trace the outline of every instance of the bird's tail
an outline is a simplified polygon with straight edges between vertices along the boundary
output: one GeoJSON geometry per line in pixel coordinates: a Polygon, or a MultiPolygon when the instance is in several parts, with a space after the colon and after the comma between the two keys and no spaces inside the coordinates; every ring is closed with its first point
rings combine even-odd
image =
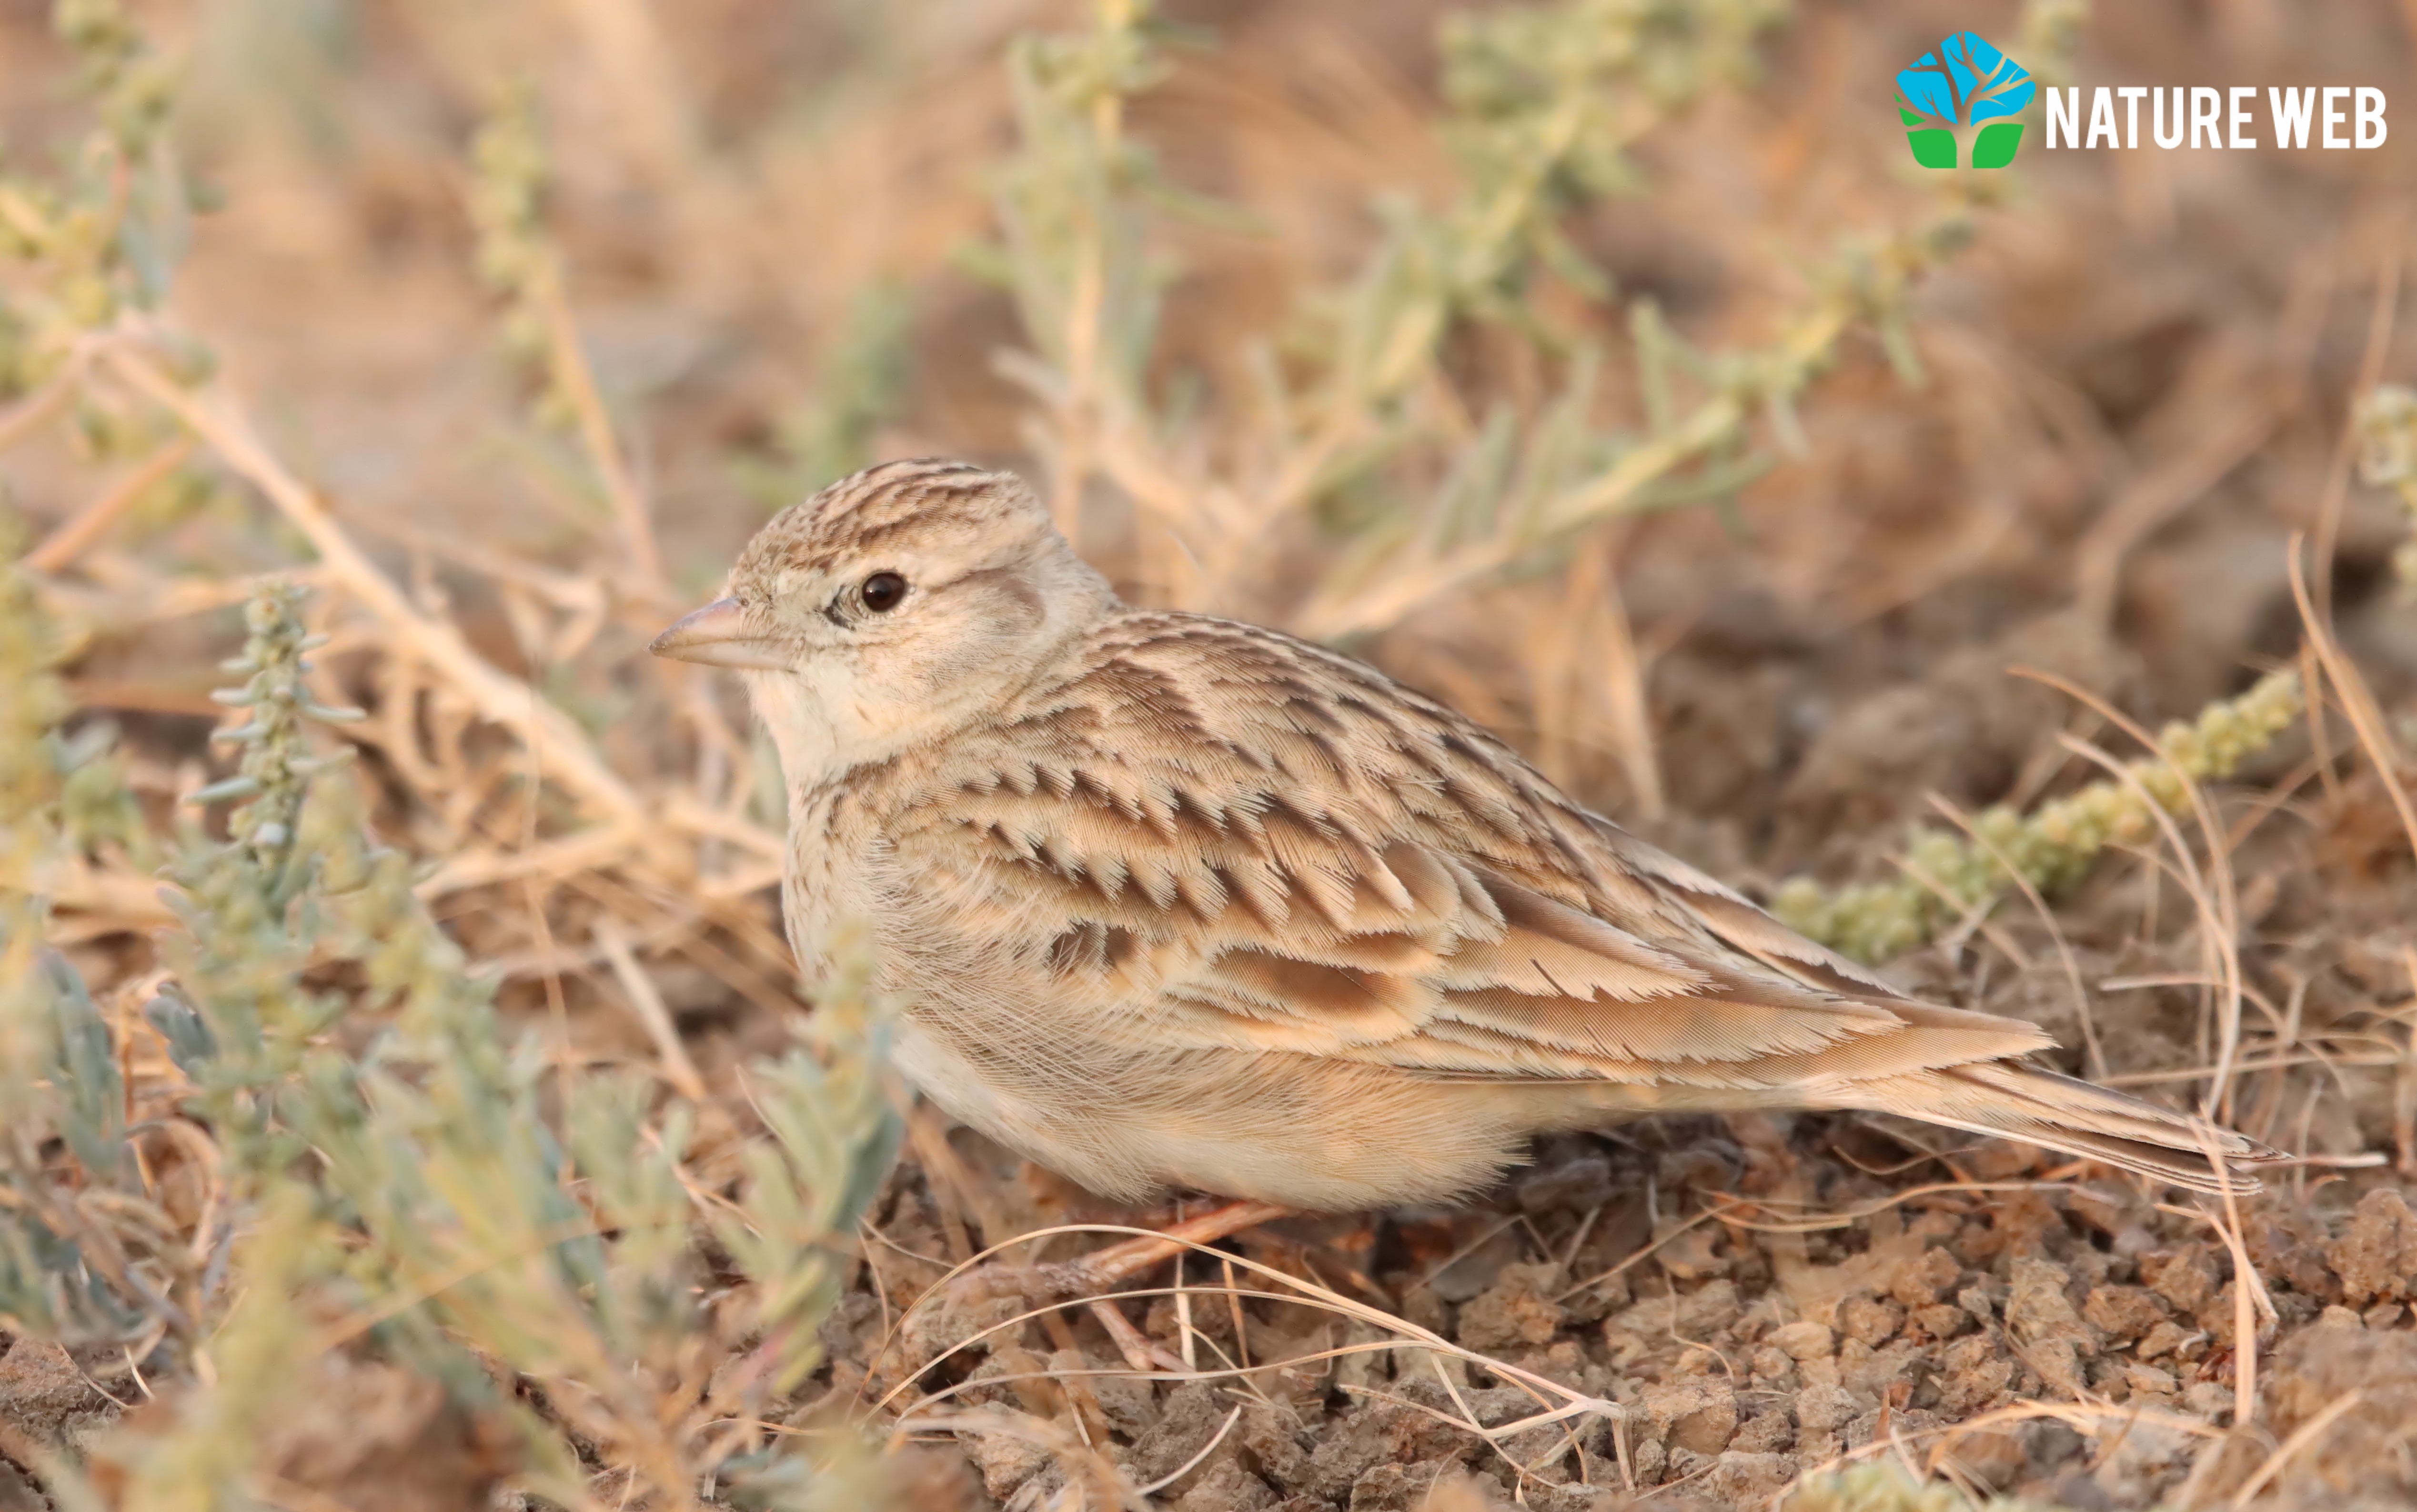
{"type": "Polygon", "coordinates": [[[1925,1072],[1851,1082],[1839,1087],[1830,1106],[1881,1111],[1983,1134],[2018,1140],[2106,1163],[2203,1192],[2245,1194],[2257,1190],[2260,1183],[2249,1167],[2288,1158],[2284,1154],[2232,1131],[2135,1097],[2018,1061],[1997,1060],[1938,1067],[1925,1072]]]}

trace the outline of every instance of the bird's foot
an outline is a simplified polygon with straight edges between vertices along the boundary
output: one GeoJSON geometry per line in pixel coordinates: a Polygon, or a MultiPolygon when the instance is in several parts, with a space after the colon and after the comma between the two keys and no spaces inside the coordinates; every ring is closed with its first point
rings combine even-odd
{"type": "Polygon", "coordinates": [[[1245,1200],[1227,1202],[1207,1212],[1168,1226],[1156,1233],[1133,1237],[1072,1259],[1036,1267],[1036,1278],[1051,1296],[1074,1296],[1106,1292],[1185,1249],[1217,1241],[1290,1214],[1290,1209],[1261,1202],[1245,1200]]]}

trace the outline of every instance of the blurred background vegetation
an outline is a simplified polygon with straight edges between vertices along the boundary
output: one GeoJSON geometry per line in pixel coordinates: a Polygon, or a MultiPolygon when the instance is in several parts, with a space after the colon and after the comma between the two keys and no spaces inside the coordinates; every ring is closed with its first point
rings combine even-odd
{"type": "MultiPolygon", "coordinates": [[[[730,688],[642,654],[771,511],[875,459],[944,452],[1018,469],[1130,599],[1254,618],[1349,648],[1495,727],[1574,794],[1927,993],[2042,1020],[2090,1073],[2127,1075],[2297,1150],[2417,1171],[2409,743],[2417,709],[2417,335],[2399,318],[2417,126],[2371,153],[2045,153],[2039,132],[2006,174],[1918,171],[1894,119],[1893,74],[1954,30],[1981,30],[2043,83],[2373,83],[2417,102],[2417,11],[2390,5],[1337,0],[5,0],[0,45],[0,1505],[445,1507],[522,1496],[569,1505],[1141,1504],[1107,1386],[853,1411],[917,1380],[865,1339],[933,1282],[901,1216],[947,1261],[1088,1207],[927,1124],[914,1126],[881,1064],[888,1014],[868,973],[799,990],[777,930],[781,784],[730,688]],[[873,1451],[919,1432],[962,1437],[980,1473],[873,1451]]],[[[2315,1414],[2253,1393],[2194,1493],[2282,1494],[2263,1458],[2315,1414]]],[[[2394,1174],[2353,1164],[2290,1190],[2317,1212],[2394,1174]]],[[[1049,1323],[1050,1370],[1122,1347],[1049,1323]]]]}

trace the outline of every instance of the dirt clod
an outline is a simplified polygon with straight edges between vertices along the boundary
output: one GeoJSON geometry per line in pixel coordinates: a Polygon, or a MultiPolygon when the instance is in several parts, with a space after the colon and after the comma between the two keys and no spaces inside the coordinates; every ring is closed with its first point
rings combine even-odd
{"type": "Polygon", "coordinates": [[[1699,1379],[1681,1383],[1647,1387],[1644,1396],[1645,1412],[1653,1430],[1669,1444],[1710,1457],[1725,1449],[1738,1424],[1737,1394],[1723,1383],[1699,1379]]]}
{"type": "Polygon", "coordinates": [[[1892,1304],[1863,1297],[1854,1297],[1844,1301],[1838,1310],[1840,1331],[1848,1338],[1877,1348],[1895,1333],[1903,1319],[1902,1310],[1892,1304]]]}
{"type": "Polygon", "coordinates": [[[2010,1288],[2004,1309],[2007,1329],[2029,1346],[2056,1343],[2066,1345],[2072,1354],[2085,1359],[2096,1354],[2101,1345],[2101,1334],[2076,1311],[2067,1294],[2070,1274],[2061,1266],[2029,1256],[2015,1257],[2010,1269],[2010,1288]]]}
{"type": "MultiPolygon", "coordinates": [[[[387,1364],[332,1355],[316,1364],[303,1410],[283,1414],[264,1426],[258,1461],[265,1484],[276,1489],[279,1504],[347,1507],[354,1512],[427,1512],[430,1508],[482,1506],[513,1463],[509,1429],[466,1412],[436,1380],[387,1364]]],[[[112,1502],[128,1485],[144,1442],[173,1422],[175,1398],[163,1395],[125,1414],[119,1432],[94,1444],[91,1469],[95,1484],[112,1502]]]]}
{"type": "Polygon", "coordinates": [[[73,1448],[115,1419],[118,1409],[62,1346],[26,1337],[16,1338],[0,1357],[0,1415],[9,1426],[46,1448],[73,1448]]]}
{"type": "Polygon", "coordinates": [[[1196,1479],[1174,1504],[1178,1512],[1268,1512],[1278,1504],[1274,1491],[1263,1481],[1231,1459],[1221,1459],[1196,1479]]]}
{"type": "Polygon", "coordinates": [[[1799,1466],[1797,1459],[1787,1454],[1729,1451],[1720,1455],[1705,1476],[1707,1490],[1737,1505],[1751,1505],[1769,1501],[1795,1478],[1799,1466]]]}
{"type": "Polygon", "coordinates": [[[1461,1308],[1458,1322],[1458,1340],[1464,1347],[1487,1352],[1548,1343],[1557,1336],[1563,1323],[1563,1309],[1551,1298],[1560,1283],[1559,1266],[1549,1263],[1505,1265],[1491,1288],[1461,1308]]]}
{"type": "Polygon", "coordinates": [[[2142,1256],[2138,1269],[2144,1282],[2179,1312],[2193,1316],[2215,1297],[2222,1278],[2206,1245],[2192,1243],[2164,1253],[2142,1256]]]}
{"type": "Polygon", "coordinates": [[[2339,1278],[2347,1300],[2355,1307],[2378,1300],[2398,1300],[2417,1293],[2417,1217],[2397,1191],[2381,1187],[2362,1198],[2343,1236],[2328,1248],[2328,1262],[2339,1278]]]}
{"type": "MultiPolygon", "coordinates": [[[[1131,1473],[1141,1484],[1160,1481],[1189,1461],[1217,1437],[1230,1410],[1206,1383],[1193,1382],[1176,1386],[1163,1399],[1157,1420],[1135,1438],[1128,1461],[1131,1473]]],[[[1205,1466],[1222,1457],[1230,1457],[1234,1446],[1229,1436],[1203,1465],[1170,1486],[1170,1494],[1180,1494],[1198,1483],[1205,1466]]]]}
{"type": "Polygon", "coordinates": [[[2110,1341],[2122,1342],[2141,1338],[2168,1317],[2166,1309],[2155,1293],[2136,1286],[2102,1285],[2090,1290],[2081,1310],[2082,1318],[2110,1341]]]}
{"type": "Polygon", "coordinates": [[[2333,1493],[2370,1496],[2406,1506],[2417,1498],[2417,1471],[2406,1454],[2326,1453],[2324,1448],[2381,1440],[2406,1444],[2409,1425],[2417,1422],[2417,1331],[2403,1329],[2382,1332],[2335,1324],[2305,1329],[2277,1350],[2275,1377],[2269,1387],[2276,1430],[2288,1434],[2356,1392],[2357,1400],[2328,1431],[2328,1437],[2296,1463],[2294,1472],[2333,1493]]]}
{"type": "Polygon", "coordinates": [[[1767,1342],[1796,1361],[1828,1358],[1834,1353],[1834,1340],[1831,1328],[1812,1320],[1801,1320],[1777,1327],[1767,1336],[1767,1342]]]}
{"type": "Polygon", "coordinates": [[[1995,1329],[1957,1339],[1941,1353],[1941,1368],[1936,1378],[1941,1410],[1958,1417],[1971,1414],[1995,1403],[2014,1381],[2017,1366],[1995,1329]]]}

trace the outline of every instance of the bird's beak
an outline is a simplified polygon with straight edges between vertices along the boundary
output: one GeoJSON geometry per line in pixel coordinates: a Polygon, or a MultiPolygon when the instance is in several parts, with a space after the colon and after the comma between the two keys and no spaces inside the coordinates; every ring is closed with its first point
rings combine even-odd
{"type": "Polygon", "coordinates": [[[736,669],[787,670],[793,661],[768,640],[752,632],[745,623],[739,603],[733,597],[722,597],[684,616],[655,638],[647,649],[656,656],[700,664],[736,669]]]}

